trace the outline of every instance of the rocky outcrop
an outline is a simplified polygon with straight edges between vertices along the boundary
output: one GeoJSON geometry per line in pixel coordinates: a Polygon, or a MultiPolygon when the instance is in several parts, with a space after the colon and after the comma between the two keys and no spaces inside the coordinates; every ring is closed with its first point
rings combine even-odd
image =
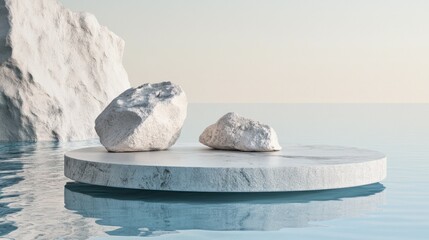
{"type": "Polygon", "coordinates": [[[282,150],[278,142],[277,135],[273,128],[253,120],[242,117],[234,113],[228,113],[222,117],[214,124],[207,127],[199,137],[199,141],[203,144],[212,148],[226,150],[255,151],[271,151],[282,150]]]}
{"type": "Polygon", "coordinates": [[[97,118],[95,127],[96,131],[100,138],[100,141],[107,150],[113,152],[143,151],[162,150],[166,149],[173,145],[179,137],[187,112],[187,99],[185,93],[180,87],[169,82],[163,82],[152,84],[145,84],[135,88],[130,88],[115,98],[97,118]]]}
{"type": "Polygon", "coordinates": [[[87,13],[75,13],[63,7],[55,0],[0,0],[0,141],[74,140],[86,139],[96,137],[93,124],[96,117],[112,99],[129,87],[128,77],[121,62],[124,48],[124,41],[104,27],[99,25],[96,18],[92,15],[87,13]]]}

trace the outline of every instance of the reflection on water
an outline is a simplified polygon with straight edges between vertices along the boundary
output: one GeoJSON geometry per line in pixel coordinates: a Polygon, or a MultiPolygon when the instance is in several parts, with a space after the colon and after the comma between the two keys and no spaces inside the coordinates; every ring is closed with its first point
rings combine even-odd
{"type": "MultiPolygon", "coordinates": [[[[0,144],[0,162],[1,166],[0,171],[0,192],[6,187],[11,186],[17,183],[24,178],[15,174],[23,169],[23,163],[18,159],[24,154],[32,154],[34,151],[34,146],[23,143],[19,144],[0,144]]],[[[0,217],[18,212],[22,208],[11,208],[7,206],[12,202],[9,199],[17,195],[13,193],[9,193],[7,194],[1,194],[0,199],[2,200],[0,203],[0,217]]],[[[17,228],[12,222],[0,218],[0,236],[7,234],[11,232],[17,228]]]]}
{"type": "Polygon", "coordinates": [[[0,236],[5,236],[9,239],[55,239],[59,238],[68,239],[84,239],[95,233],[99,234],[100,230],[89,224],[87,220],[74,215],[64,208],[63,201],[63,186],[68,181],[63,175],[63,155],[65,151],[86,146],[95,146],[96,140],[61,144],[57,142],[21,143],[0,143],[0,236]]]}
{"type": "Polygon", "coordinates": [[[256,230],[260,231],[275,230],[290,227],[308,227],[314,222],[346,217],[353,217],[368,213],[378,208],[384,201],[384,186],[378,183],[360,187],[333,190],[283,193],[206,193],[164,192],[118,189],[77,183],[66,183],[64,195],[66,208],[75,211],[84,217],[97,218],[96,223],[105,226],[115,226],[120,228],[107,233],[111,235],[132,236],[140,236],[156,234],[163,232],[194,229],[227,231],[232,230],[256,230]]]}

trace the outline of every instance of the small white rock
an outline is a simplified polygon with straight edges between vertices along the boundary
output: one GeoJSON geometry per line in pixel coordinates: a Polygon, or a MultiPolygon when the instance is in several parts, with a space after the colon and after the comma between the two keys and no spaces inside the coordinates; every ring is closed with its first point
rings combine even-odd
{"type": "Polygon", "coordinates": [[[115,152],[144,151],[161,150],[166,149],[173,145],[179,137],[187,112],[187,99],[183,90],[177,85],[167,82],[162,82],[153,84],[144,84],[136,88],[130,88],[115,98],[97,118],[95,122],[95,128],[102,144],[108,151],[115,152]]]}
{"type": "Polygon", "coordinates": [[[274,129],[266,125],[253,120],[242,117],[234,113],[228,113],[222,117],[214,124],[206,128],[200,136],[199,141],[205,145],[215,149],[249,151],[274,151],[281,150],[281,146],[279,145],[277,135],[274,130],[274,129]]]}

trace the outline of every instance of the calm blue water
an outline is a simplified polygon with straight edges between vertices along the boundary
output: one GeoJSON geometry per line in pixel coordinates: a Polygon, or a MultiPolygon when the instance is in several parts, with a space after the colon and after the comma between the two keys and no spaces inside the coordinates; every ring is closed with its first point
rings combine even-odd
{"type": "Polygon", "coordinates": [[[28,143],[0,144],[0,236],[9,239],[138,239],[143,238],[168,239],[390,239],[429,239],[429,105],[419,104],[327,104],[192,104],[179,143],[196,142],[203,128],[230,110],[266,122],[275,128],[282,144],[333,144],[368,148],[384,152],[388,157],[388,178],[381,183],[347,189],[292,193],[238,194],[176,193],[113,189],[74,183],[63,176],[63,153],[71,149],[96,145],[97,141],[65,143],[28,143]]]}

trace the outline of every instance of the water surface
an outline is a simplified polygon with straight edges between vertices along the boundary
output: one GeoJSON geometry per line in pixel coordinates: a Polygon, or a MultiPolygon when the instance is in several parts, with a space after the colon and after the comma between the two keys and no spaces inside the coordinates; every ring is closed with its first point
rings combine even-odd
{"type": "Polygon", "coordinates": [[[145,238],[166,239],[391,239],[427,239],[429,232],[429,117],[429,105],[419,104],[247,104],[192,104],[179,143],[195,143],[203,129],[228,111],[235,111],[240,114],[260,120],[273,126],[277,131],[281,144],[329,144],[362,147],[384,152],[388,158],[388,177],[383,182],[360,187],[322,191],[252,194],[178,193],[118,189],[92,186],[73,182],[63,176],[63,152],[76,148],[99,145],[97,141],[62,143],[45,142],[41,143],[16,143],[0,144],[0,236],[9,239],[133,239],[145,238]]]}

